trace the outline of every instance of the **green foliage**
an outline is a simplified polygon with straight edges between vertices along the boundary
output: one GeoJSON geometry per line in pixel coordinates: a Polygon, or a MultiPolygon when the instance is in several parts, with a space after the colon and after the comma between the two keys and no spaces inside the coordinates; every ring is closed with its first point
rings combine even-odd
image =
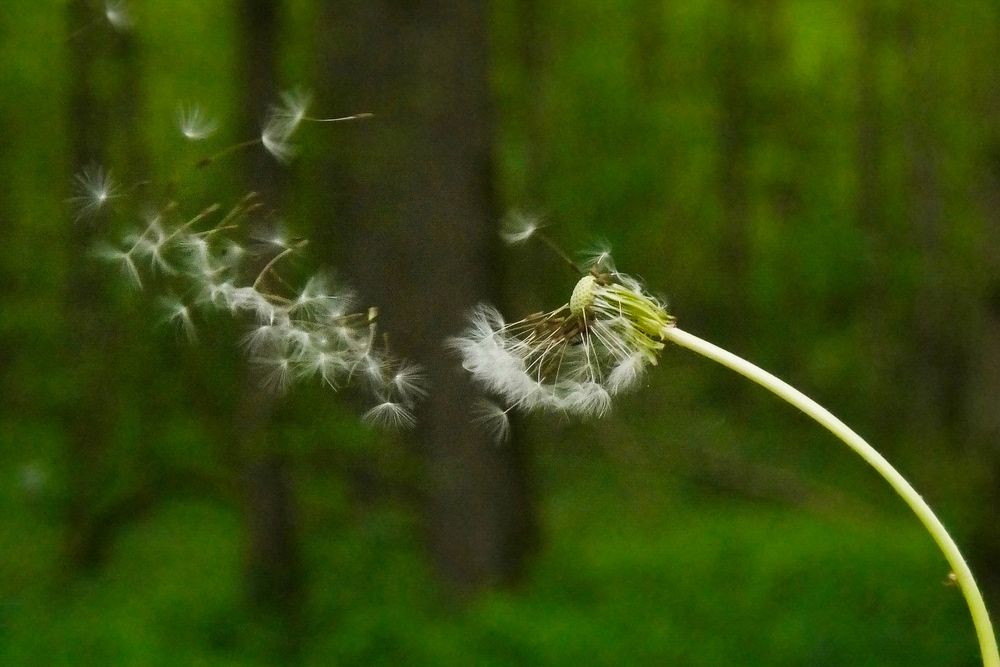
{"type": "MultiPolygon", "coordinates": [[[[386,504],[364,512],[345,530],[341,504],[332,498],[311,511],[308,559],[313,595],[305,611],[307,634],[302,658],[306,664],[425,665],[512,664],[564,665],[585,663],[875,665],[976,664],[976,649],[958,593],[944,581],[942,565],[927,537],[907,519],[882,518],[866,526],[729,502],[685,500],[664,517],[640,516],[616,492],[599,495],[566,486],[545,504],[551,541],[522,591],[491,594],[464,611],[452,607],[438,593],[415,541],[417,530],[412,514],[386,504]]],[[[6,598],[1,617],[0,659],[7,665],[272,664],[280,657],[281,638],[245,610],[240,578],[241,526],[232,511],[203,501],[182,500],[167,504],[123,536],[105,573],[54,588],[46,583],[51,572],[36,566],[35,577],[6,598]]],[[[8,552],[8,558],[24,555],[43,531],[36,527],[8,552]]],[[[558,455],[548,465],[566,465],[558,455]]]]}
{"type": "MultiPolygon", "coordinates": [[[[814,394],[889,453],[965,535],[990,522],[995,400],[996,341],[998,122],[997,8],[986,0],[929,6],[891,1],[677,2],[579,0],[548,2],[493,2],[493,68],[499,127],[496,160],[503,204],[540,210],[552,222],[550,233],[572,249],[605,236],[623,269],[666,292],[682,325],[734,349],[814,394]]],[[[646,392],[623,398],[622,419],[579,425],[529,423],[546,540],[524,585],[460,608],[429,574],[415,507],[423,483],[418,454],[359,425],[353,397],[306,389],[279,407],[275,441],[292,462],[308,581],[300,658],[308,664],[976,665],[972,627],[933,547],[887,491],[834,442],[721,371],[668,349],[646,392]],[[764,484],[765,504],[733,499],[729,470],[774,472],[819,493],[806,499],[764,484]],[[826,502],[831,487],[850,503],[826,502]]],[[[0,395],[0,665],[274,664],[288,658],[281,625],[251,610],[244,588],[245,531],[228,440],[242,375],[232,325],[214,321],[197,348],[159,327],[145,297],[118,285],[101,313],[122,335],[111,347],[86,351],[92,365],[113,364],[113,386],[79,387],[60,350],[76,324],[65,315],[69,259],[90,251],[71,244],[69,136],[66,2],[0,2],[0,395]],[[90,491],[97,507],[112,507],[151,490],[156,502],[122,524],[103,567],[81,576],[67,568],[64,541],[71,489],[81,467],[68,453],[62,419],[86,390],[116,395],[114,432],[90,491]]],[[[183,144],[172,125],[178,103],[198,102],[228,129],[237,124],[234,2],[152,0],[134,5],[142,82],[139,128],[151,177],[163,182],[201,156],[201,147],[183,144]]],[[[296,233],[319,238],[317,257],[340,256],[324,140],[307,140],[283,209],[296,233]]],[[[323,26],[322,2],[293,0],[281,36],[285,84],[312,86],[325,104],[316,46],[351,26],[323,26]]],[[[511,311],[525,313],[564,302],[575,279],[543,251],[532,247],[504,253],[511,311]]],[[[212,170],[188,184],[197,201],[232,201],[244,183],[212,170]]],[[[100,89],[112,89],[119,71],[104,53],[100,89]]],[[[128,150],[116,133],[109,148],[116,159],[128,150]]]]}

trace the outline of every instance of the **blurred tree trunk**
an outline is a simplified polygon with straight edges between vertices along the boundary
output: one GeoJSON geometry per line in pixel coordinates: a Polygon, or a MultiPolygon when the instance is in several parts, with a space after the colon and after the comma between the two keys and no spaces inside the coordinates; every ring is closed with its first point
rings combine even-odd
{"type": "MultiPolygon", "coordinates": [[[[293,487],[287,457],[267,435],[276,405],[276,396],[262,388],[261,377],[248,365],[241,386],[234,431],[243,482],[244,512],[247,534],[247,575],[252,599],[261,609],[274,614],[285,624],[291,650],[297,645],[301,609],[304,595],[303,575],[297,538],[293,487]]],[[[241,107],[244,111],[240,137],[260,134],[260,124],[277,93],[278,65],[279,3],[272,0],[242,0],[239,6],[240,33],[244,50],[240,59],[243,66],[244,98],[241,107]]],[[[244,165],[247,171],[246,186],[260,193],[267,205],[276,206],[281,195],[281,178],[275,162],[262,150],[247,152],[244,165]]]]}
{"type": "MultiPolygon", "coordinates": [[[[885,165],[884,106],[878,80],[879,64],[878,51],[884,40],[885,27],[878,0],[860,0],[857,15],[859,43],[858,66],[856,73],[858,94],[856,143],[854,166],[857,181],[855,219],[866,240],[866,268],[864,296],[860,305],[863,313],[862,341],[870,352],[869,359],[879,367],[878,375],[885,378],[891,375],[886,348],[893,344],[894,336],[888,309],[890,287],[886,279],[882,258],[886,256],[885,227],[887,208],[884,199],[883,169],[885,165]]],[[[893,421],[892,410],[882,410],[872,417],[880,422],[885,432],[891,432],[893,421]]]]}
{"type": "MultiPolygon", "coordinates": [[[[1000,384],[1000,124],[997,124],[987,150],[987,168],[985,173],[983,198],[988,224],[988,235],[983,245],[990,276],[984,294],[985,325],[977,347],[977,356],[972,365],[975,371],[970,389],[969,412],[970,434],[974,442],[979,471],[985,471],[985,489],[976,497],[978,509],[973,530],[973,556],[978,566],[974,569],[982,581],[990,607],[994,614],[1000,606],[1000,537],[997,526],[997,509],[1000,505],[1000,384]]],[[[1000,72],[994,92],[996,101],[1000,101],[1000,72]]]]}
{"type": "MultiPolygon", "coordinates": [[[[105,230],[87,219],[72,223],[67,256],[66,317],[68,328],[66,335],[65,364],[72,374],[62,415],[66,426],[68,463],[67,530],[64,547],[70,565],[76,569],[94,569],[103,561],[112,526],[118,513],[106,511],[109,474],[108,453],[120,407],[120,390],[114,364],[121,342],[107,305],[111,302],[107,268],[94,262],[88,252],[105,230]]],[[[99,84],[99,64],[104,64],[118,42],[127,36],[102,30],[84,30],[68,41],[68,138],[70,163],[74,172],[89,165],[104,164],[108,159],[114,115],[108,113],[115,95],[99,84]]],[[[67,29],[69,34],[81,26],[93,23],[96,14],[88,0],[71,0],[67,6],[67,29]]]]}
{"type": "Polygon", "coordinates": [[[750,20],[754,5],[740,0],[729,0],[721,18],[722,30],[718,70],[719,118],[718,135],[720,160],[718,182],[722,212],[721,248],[720,265],[726,282],[726,306],[727,329],[730,333],[730,343],[744,342],[750,335],[748,315],[751,311],[748,285],[750,262],[750,233],[748,168],[752,103],[748,69],[754,61],[750,57],[750,20]]]}
{"type": "MultiPolygon", "coordinates": [[[[273,394],[262,389],[260,377],[249,367],[242,382],[234,432],[243,468],[244,506],[248,535],[248,574],[252,597],[257,604],[285,615],[297,613],[302,593],[302,576],[296,536],[291,484],[287,460],[268,439],[268,429],[277,402],[273,394]]],[[[244,50],[242,59],[245,97],[241,106],[246,111],[240,136],[253,136],[260,133],[260,124],[277,92],[279,3],[269,0],[243,0],[239,6],[240,26],[244,50]]],[[[280,197],[280,179],[277,166],[263,150],[246,153],[247,187],[260,192],[264,201],[273,206],[280,197]]]]}
{"type": "Polygon", "coordinates": [[[431,553],[442,578],[463,592],[518,579],[535,539],[535,525],[524,460],[516,442],[497,446],[470,419],[470,407],[477,394],[456,358],[443,350],[443,340],[463,328],[463,312],[480,300],[495,300],[499,284],[496,219],[492,172],[494,123],[489,86],[487,7],[486,2],[377,0],[364,3],[328,2],[322,39],[329,50],[328,77],[339,104],[350,100],[349,109],[375,112],[375,119],[359,131],[344,135],[340,166],[349,165],[352,175],[331,180],[349,202],[338,211],[348,268],[365,297],[380,306],[382,320],[398,350],[425,365],[433,389],[419,411],[418,439],[427,464],[426,524],[431,553]]]}
{"type": "Polygon", "coordinates": [[[544,17],[539,0],[517,0],[516,10],[519,21],[519,39],[517,52],[521,55],[520,63],[524,84],[522,91],[525,97],[517,106],[523,110],[522,122],[526,143],[523,191],[525,202],[532,206],[540,206],[544,198],[545,150],[544,111],[545,100],[543,93],[545,66],[551,48],[542,22],[544,17]]]}
{"type": "Polygon", "coordinates": [[[922,23],[928,10],[917,5],[906,5],[899,17],[898,30],[904,65],[905,105],[909,113],[904,125],[903,148],[908,171],[907,182],[908,217],[912,226],[910,233],[920,265],[913,310],[911,314],[912,330],[907,339],[917,363],[912,371],[919,380],[910,386],[917,401],[912,416],[914,422],[942,432],[955,442],[959,439],[965,390],[968,380],[964,336],[949,325],[955,320],[955,304],[960,298],[948,287],[951,280],[941,189],[940,140],[932,124],[931,101],[940,98],[935,89],[928,62],[939,57],[936,45],[926,46],[922,23]]]}
{"type": "MultiPolygon", "coordinates": [[[[982,94],[977,111],[985,126],[982,161],[982,180],[979,186],[980,204],[986,223],[986,233],[981,246],[987,279],[982,296],[984,322],[974,349],[976,354],[969,365],[973,370],[968,400],[970,434],[975,445],[976,470],[983,474],[984,488],[975,496],[972,553],[975,571],[983,586],[989,607],[995,618],[1000,606],[1000,533],[997,526],[997,509],[1000,505],[1000,123],[995,112],[1000,104],[1000,63],[995,60],[984,61],[985,84],[978,88],[982,94]]],[[[993,29],[992,40],[984,44],[983,53],[992,53],[1000,41],[1000,9],[992,9],[993,29]]]]}
{"type": "MultiPolygon", "coordinates": [[[[858,18],[860,51],[858,59],[858,89],[857,168],[858,190],[856,216],[861,228],[874,242],[877,237],[875,232],[882,219],[880,205],[880,173],[882,162],[882,117],[877,78],[878,73],[876,55],[877,47],[881,40],[882,28],[875,0],[862,0],[858,18]]],[[[882,281],[872,281],[871,288],[876,289],[881,288],[882,281]]]]}

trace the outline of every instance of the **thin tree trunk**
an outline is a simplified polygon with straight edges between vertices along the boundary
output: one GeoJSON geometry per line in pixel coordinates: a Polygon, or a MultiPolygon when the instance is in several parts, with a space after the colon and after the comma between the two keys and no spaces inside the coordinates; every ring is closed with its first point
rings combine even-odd
{"type": "Polygon", "coordinates": [[[539,0],[518,0],[516,9],[519,20],[519,52],[524,85],[522,92],[523,97],[520,105],[523,110],[523,129],[525,136],[525,163],[523,181],[523,194],[526,204],[533,206],[542,206],[544,194],[545,135],[543,126],[544,96],[540,93],[544,88],[545,67],[550,50],[547,33],[542,22],[544,14],[539,0]]]}
{"type": "MultiPolygon", "coordinates": [[[[304,592],[303,574],[296,530],[296,518],[292,480],[287,459],[274,442],[270,441],[268,431],[276,405],[276,397],[262,388],[261,379],[252,367],[247,367],[241,387],[234,432],[241,467],[244,492],[244,511],[247,534],[247,576],[252,600],[262,609],[277,616],[285,625],[291,650],[297,645],[304,592]]],[[[240,136],[253,136],[260,132],[260,123],[277,93],[279,3],[272,0],[243,0],[239,6],[240,33],[243,41],[244,115],[245,122],[240,136]]],[[[271,205],[277,205],[281,192],[281,179],[274,162],[262,150],[246,153],[247,187],[261,193],[263,200],[271,205]]]]}
{"type": "Polygon", "coordinates": [[[947,292],[947,267],[945,254],[942,203],[938,158],[926,106],[934,96],[923,64],[918,22],[921,9],[908,7],[900,11],[898,30],[904,61],[906,109],[910,112],[904,126],[904,148],[908,170],[907,181],[908,217],[912,225],[912,237],[921,265],[912,314],[912,338],[917,366],[914,370],[920,380],[911,388],[918,401],[913,418],[927,421],[927,426],[954,434],[961,415],[962,386],[966,383],[964,356],[960,339],[950,327],[952,297],[947,292]]]}
{"type": "MultiPolygon", "coordinates": [[[[982,97],[978,110],[981,118],[987,119],[982,161],[982,181],[980,185],[980,203],[986,222],[986,237],[982,244],[984,272],[989,277],[982,293],[983,326],[975,346],[975,357],[969,365],[973,370],[967,409],[971,437],[975,444],[976,460],[981,471],[986,471],[982,493],[978,497],[976,519],[973,530],[973,556],[987,599],[994,614],[1000,607],[1000,535],[997,530],[996,509],[1000,504],[1000,395],[1000,125],[994,112],[1000,102],[1000,65],[990,61],[986,74],[986,84],[981,87],[982,97]]],[[[1000,28],[1000,11],[994,10],[993,40],[983,52],[989,52],[997,46],[996,30],[1000,28]]]]}
{"type": "Polygon", "coordinates": [[[751,9],[741,0],[732,0],[726,4],[725,12],[722,17],[723,29],[719,70],[719,153],[721,157],[719,176],[719,191],[722,209],[721,253],[720,264],[724,268],[728,290],[726,301],[729,305],[726,312],[731,333],[737,340],[749,338],[749,292],[747,288],[750,264],[750,238],[748,164],[750,145],[751,95],[747,69],[751,61],[748,57],[749,45],[747,20],[751,9]]]}
{"type": "MultiPolygon", "coordinates": [[[[352,206],[343,207],[337,221],[343,226],[349,269],[365,297],[381,307],[382,319],[398,350],[424,364],[432,384],[432,393],[420,409],[418,437],[428,477],[426,524],[430,550],[442,578],[463,593],[517,579],[534,544],[535,526],[523,456],[517,442],[497,447],[470,419],[470,405],[476,394],[457,360],[443,350],[442,341],[462,328],[463,311],[482,300],[495,300],[499,284],[496,219],[492,172],[494,125],[489,89],[487,3],[449,0],[404,3],[385,0],[357,4],[329,2],[324,35],[331,52],[328,75],[339,100],[353,100],[352,108],[375,112],[375,119],[362,130],[344,138],[343,164],[353,170],[352,206]],[[349,163],[351,152],[360,159],[349,163]]],[[[349,181],[338,178],[337,188],[349,181]]]]}
{"type": "MultiPolygon", "coordinates": [[[[94,245],[101,228],[84,220],[73,223],[69,239],[66,302],[68,328],[64,352],[66,367],[72,369],[72,379],[64,409],[69,463],[73,472],[68,479],[67,531],[63,548],[73,569],[92,569],[100,565],[105,555],[107,530],[102,527],[98,511],[107,476],[107,450],[118,412],[116,379],[114,375],[111,350],[118,347],[118,336],[104,304],[110,302],[105,267],[96,266],[86,251],[94,245]]],[[[69,153],[74,170],[105,161],[110,138],[107,100],[97,98],[95,81],[98,61],[106,55],[108,34],[85,31],[68,42],[69,101],[69,153]]],[[[71,0],[67,6],[67,26],[70,31],[95,20],[90,4],[85,0],[71,0]]]]}

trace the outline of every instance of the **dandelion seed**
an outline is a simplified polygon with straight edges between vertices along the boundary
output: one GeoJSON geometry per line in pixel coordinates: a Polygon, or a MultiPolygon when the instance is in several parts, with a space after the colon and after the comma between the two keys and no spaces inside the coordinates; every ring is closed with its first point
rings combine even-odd
{"type": "Polygon", "coordinates": [[[303,317],[311,319],[322,316],[330,312],[330,302],[336,298],[329,293],[329,282],[327,276],[320,274],[311,276],[288,309],[299,317],[303,317]]]}
{"type": "Polygon", "coordinates": [[[357,370],[363,375],[372,386],[380,388],[385,384],[385,379],[383,371],[386,364],[385,360],[373,351],[368,351],[362,357],[356,365],[357,370]]]}
{"type": "Polygon", "coordinates": [[[390,378],[390,384],[395,393],[399,395],[402,400],[409,403],[415,399],[424,397],[428,394],[426,376],[423,368],[415,364],[403,362],[395,371],[390,378]]]}
{"type": "Polygon", "coordinates": [[[473,417],[473,422],[483,425],[494,441],[498,443],[502,443],[509,439],[510,431],[510,422],[509,411],[502,408],[493,402],[485,399],[478,399],[473,405],[472,411],[473,417]]]}
{"type": "Polygon", "coordinates": [[[125,238],[125,242],[131,246],[129,252],[138,259],[148,259],[150,270],[155,273],[158,269],[168,274],[174,273],[174,269],[168,262],[165,256],[166,246],[170,239],[162,227],[162,222],[159,215],[153,215],[147,221],[147,226],[142,232],[131,234],[125,238]]]}
{"type": "Polygon", "coordinates": [[[251,252],[255,255],[264,255],[278,251],[289,249],[295,244],[295,240],[291,238],[283,222],[279,221],[264,225],[260,225],[249,234],[253,242],[251,252]]]}
{"type": "Polygon", "coordinates": [[[293,361],[287,357],[276,356],[274,357],[259,357],[252,360],[255,365],[263,371],[261,379],[262,387],[277,394],[282,394],[287,390],[293,378],[293,361]]]}
{"type": "Polygon", "coordinates": [[[76,221],[96,215],[110,202],[122,196],[121,190],[108,172],[98,165],[89,165],[74,177],[76,195],[68,200],[77,207],[76,221]]]}
{"type": "Polygon", "coordinates": [[[207,117],[199,106],[195,105],[189,106],[182,106],[178,108],[177,117],[178,126],[184,137],[191,141],[200,141],[205,139],[215,133],[218,128],[218,123],[207,117]]]}
{"type": "Polygon", "coordinates": [[[583,254],[584,266],[593,267],[599,272],[614,273],[615,269],[612,257],[610,245],[605,242],[600,242],[583,254]]]}
{"type": "Polygon", "coordinates": [[[386,400],[367,411],[362,418],[364,422],[372,425],[395,429],[412,428],[416,423],[416,418],[406,407],[399,403],[386,400]]]}
{"type": "Polygon", "coordinates": [[[19,472],[19,480],[21,489],[26,495],[33,496],[38,496],[45,491],[49,481],[49,473],[41,462],[36,461],[22,465],[19,472]]]}
{"type": "Polygon", "coordinates": [[[311,95],[302,91],[294,90],[281,93],[282,104],[271,108],[271,112],[266,121],[260,137],[260,141],[265,149],[280,162],[288,163],[297,153],[297,147],[290,142],[291,137],[305,118],[308,107],[311,101],[311,95]]]}
{"type": "Polygon", "coordinates": [[[121,32],[129,30],[133,24],[131,16],[126,3],[124,0],[106,0],[104,8],[104,14],[106,19],[113,28],[121,32]]]}
{"type": "Polygon", "coordinates": [[[165,312],[164,322],[178,327],[185,335],[190,342],[195,342],[197,338],[196,331],[191,315],[190,308],[179,299],[172,296],[166,296],[161,298],[161,305],[165,312]]]}
{"type": "Polygon", "coordinates": [[[532,237],[538,230],[541,226],[541,218],[518,211],[513,211],[504,218],[500,234],[503,240],[507,243],[513,245],[523,243],[532,237]]]}
{"type": "Polygon", "coordinates": [[[301,367],[302,365],[303,376],[307,377],[315,375],[319,375],[323,383],[332,388],[337,389],[336,377],[344,370],[343,360],[339,355],[322,349],[309,348],[302,356],[301,367]]]}
{"type": "Polygon", "coordinates": [[[282,104],[272,108],[272,118],[285,124],[287,133],[291,134],[306,117],[307,112],[312,100],[312,96],[309,92],[299,89],[295,89],[281,93],[282,104]]]}
{"type": "Polygon", "coordinates": [[[276,353],[284,349],[283,342],[285,338],[284,326],[267,323],[252,327],[241,339],[241,343],[252,356],[266,358],[266,355],[276,353]]]}
{"type": "Polygon", "coordinates": [[[260,141],[267,152],[280,162],[285,163],[290,162],[297,153],[297,147],[289,141],[291,135],[295,128],[289,123],[287,118],[272,116],[265,124],[260,136],[260,141]]]}
{"type": "Polygon", "coordinates": [[[647,362],[646,356],[641,353],[634,353],[623,359],[615,366],[612,369],[608,376],[607,385],[608,391],[612,394],[616,394],[626,390],[634,385],[644,373],[647,362]]]}
{"type": "Polygon", "coordinates": [[[133,285],[138,288],[142,289],[142,282],[141,277],[131,252],[122,250],[113,246],[106,244],[100,244],[91,252],[96,258],[118,264],[122,271],[133,285]]]}

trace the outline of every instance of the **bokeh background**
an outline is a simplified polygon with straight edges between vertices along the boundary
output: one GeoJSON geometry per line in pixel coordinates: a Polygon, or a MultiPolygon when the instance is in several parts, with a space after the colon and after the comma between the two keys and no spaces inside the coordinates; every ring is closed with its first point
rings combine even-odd
{"type": "Polygon", "coordinates": [[[544,215],[550,235],[574,252],[605,239],[622,267],[667,297],[682,326],[753,360],[816,397],[880,448],[931,502],[967,553],[994,609],[1000,609],[1000,404],[1000,9],[995,2],[913,3],[890,0],[495,0],[489,3],[412,0],[133,0],[127,30],[111,26],[100,1],[6,0],[0,6],[0,663],[7,665],[521,664],[824,665],[976,665],[978,656],[971,621],[937,548],[887,486],[839,442],[771,396],[684,350],[668,349],[642,391],[616,401],[613,416],[599,421],[519,417],[511,441],[497,447],[467,422],[473,389],[441,346],[471,304],[489,299],[511,316],[563,303],[576,280],[544,247],[503,248],[496,230],[513,207],[544,215]],[[426,366],[435,384],[414,432],[388,433],[363,426],[361,397],[305,384],[279,398],[261,394],[238,348],[241,326],[222,314],[202,314],[196,346],[160,324],[155,294],[136,290],[90,254],[115,229],[73,219],[72,175],[96,161],[125,183],[183,178],[189,212],[257,190],[311,246],[306,263],[329,266],[379,308],[395,346],[426,366]],[[190,166],[205,153],[253,135],[281,90],[311,89],[316,115],[376,114],[369,122],[303,128],[298,158],[287,167],[252,149],[199,171],[190,166]],[[210,141],[192,146],[176,130],[175,111],[180,103],[199,103],[222,127],[210,141]]]}

